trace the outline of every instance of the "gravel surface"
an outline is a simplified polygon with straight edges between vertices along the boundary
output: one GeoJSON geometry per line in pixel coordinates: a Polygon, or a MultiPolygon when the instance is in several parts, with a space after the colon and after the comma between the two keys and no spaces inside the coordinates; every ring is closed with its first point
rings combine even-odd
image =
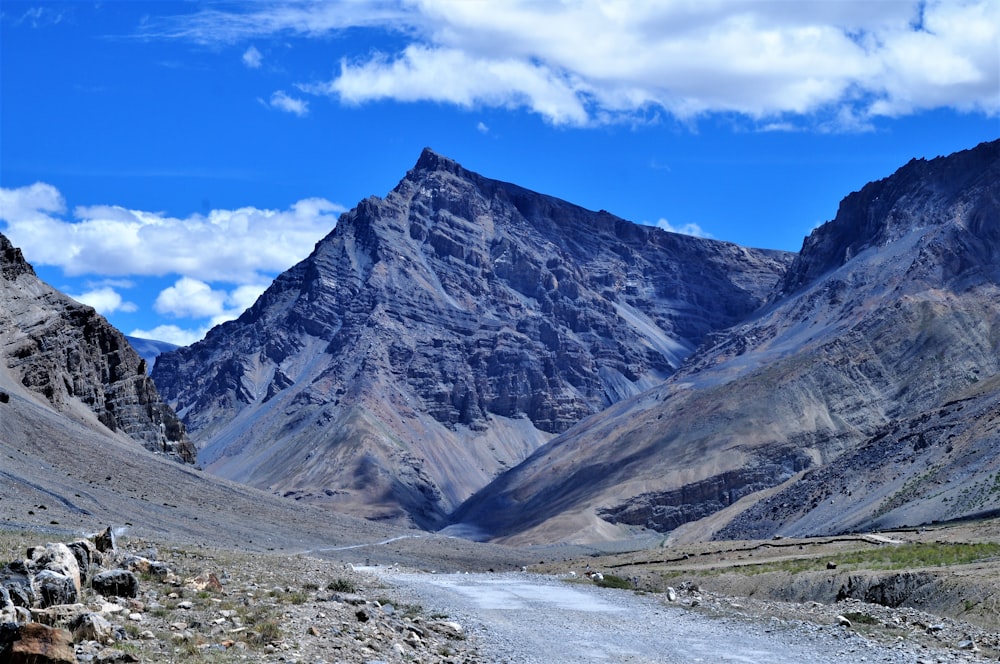
{"type": "Polygon", "coordinates": [[[902,639],[880,644],[843,625],[752,616],[735,612],[693,610],[678,600],[669,603],[666,594],[656,595],[598,587],[589,581],[519,573],[491,574],[442,574],[408,573],[379,568],[370,570],[427,611],[441,611],[464,626],[483,661],[513,664],[603,662],[629,663],[664,662],[817,663],[880,662],[905,664],[970,661],[981,661],[977,653],[933,649],[902,639]]]}

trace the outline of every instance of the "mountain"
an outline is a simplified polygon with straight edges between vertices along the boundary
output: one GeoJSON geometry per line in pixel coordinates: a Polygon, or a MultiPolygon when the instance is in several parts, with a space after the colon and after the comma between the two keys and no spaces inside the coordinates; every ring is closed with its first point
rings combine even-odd
{"type": "Polygon", "coordinates": [[[283,274],[241,318],[212,329],[202,342],[160,356],[152,375],[167,400],[179,413],[200,449],[199,460],[214,473],[280,494],[375,519],[391,519],[433,528],[476,490],[582,419],[661,383],[708,335],[742,320],[763,304],[790,264],[793,255],[668,233],[481,176],[427,149],[387,198],[369,197],[344,216],[307,258],[283,274]]]}
{"type": "Polygon", "coordinates": [[[159,355],[166,352],[177,349],[178,345],[162,341],[148,339],[131,336],[125,336],[132,348],[146,361],[147,368],[151,371],[159,355]]]}
{"type": "Polygon", "coordinates": [[[5,236],[0,233],[0,357],[13,379],[56,410],[89,426],[120,434],[139,442],[148,449],[193,464],[195,451],[174,411],[162,401],[153,382],[147,375],[146,363],[131,347],[125,337],[92,308],[78,303],[39,280],[31,266],[5,236]]]}
{"type": "Polygon", "coordinates": [[[970,516],[1000,508],[1000,147],[1000,140],[932,161],[913,160],[892,175],[844,198],[836,217],[811,233],[766,307],[708,342],[663,384],[578,423],[472,497],[453,517],[466,528],[515,541],[600,538],[616,535],[622,526],[643,527],[694,539],[819,534],[910,525],[970,516]]]}

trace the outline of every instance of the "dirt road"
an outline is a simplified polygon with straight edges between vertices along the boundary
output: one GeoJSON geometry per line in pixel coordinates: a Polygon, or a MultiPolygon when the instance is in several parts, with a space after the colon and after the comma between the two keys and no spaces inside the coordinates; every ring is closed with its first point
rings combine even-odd
{"type": "Polygon", "coordinates": [[[471,638],[476,640],[486,661],[507,664],[543,664],[604,662],[625,663],[678,663],[711,662],[756,663],[835,663],[866,662],[911,663],[919,661],[920,651],[903,643],[889,647],[875,644],[842,627],[773,620],[764,623],[737,615],[714,617],[667,603],[665,597],[597,587],[588,582],[568,583],[565,579],[529,574],[422,574],[389,572],[384,568],[378,573],[430,613],[439,612],[464,625],[471,638]]]}

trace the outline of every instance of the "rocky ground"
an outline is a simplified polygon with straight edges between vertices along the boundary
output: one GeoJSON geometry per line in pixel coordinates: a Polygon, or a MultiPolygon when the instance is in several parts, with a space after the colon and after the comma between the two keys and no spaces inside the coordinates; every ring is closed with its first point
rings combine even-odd
{"type": "MultiPolygon", "coordinates": [[[[387,662],[463,663],[480,661],[461,626],[442,613],[427,614],[420,605],[398,601],[391,588],[370,575],[355,572],[350,565],[303,555],[283,555],[215,550],[205,548],[158,546],[144,540],[129,540],[116,555],[105,554],[104,566],[130,568],[140,581],[135,597],[101,596],[85,583],[79,602],[31,610],[32,620],[63,630],[61,643],[72,643],[73,660],[56,652],[48,659],[22,659],[3,648],[20,646],[0,642],[0,661],[61,662],[282,662],[286,663],[387,662]],[[96,632],[79,629],[80,615],[97,615],[106,628],[96,632]]],[[[17,549],[24,536],[8,535],[4,549],[17,549]]],[[[23,556],[19,549],[10,558],[23,556]]]]}
{"type": "MultiPolygon", "coordinates": [[[[412,536],[368,546],[295,552],[256,552],[152,541],[139,537],[118,538],[118,553],[104,553],[100,562],[85,566],[79,601],[31,611],[30,620],[60,629],[73,659],[4,660],[12,631],[0,628],[0,661],[66,662],[290,662],[316,664],[391,662],[464,663],[494,661],[500,646],[507,662],[542,662],[506,632],[518,634],[517,620],[528,612],[514,611],[498,626],[466,606],[448,605],[448,597],[419,582],[400,587],[393,578],[480,569],[465,546],[443,547],[440,539],[412,536]],[[134,596],[96,593],[95,575],[117,569],[129,570],[139,582],[134,596]]],[[[779,634],[824,661],[869,661],[930,663],[996,661],[1000,655],[1000,615],[996,610],[997,563],[995,559],[904,572],[931,575],[937,583],[891,607],[854,597],[831,598],[824,586],[896,572],[861,568],[850,556],[878,547],[899,547],[901,534],[778,542],[718,543],[652,548],[625,554],[564,557],[552,548],[517,579],[543,573],[536,584],[579,588],[607,586],[602,600],[622,608],[611,618],[614,634],[654,634],[682,628],[689,622],[698,643],[711,643],[742,634],[769,643],[767,634],[779,634]],[[604,581],[586,577],[599,570],[604,581]],[[822,566],[821,572],[800,568],[822,566]]],[[[0,562],[41,560],[39,533],[0,533],[0,562]]],[[[939,545],[957,541],[989,544],[997,523],[970,529],[942,529],[909,535],[939,545]]],[[[494,557],[497,573],[481,575],[489,586],[509,577],[517,560],[494,557]]],[[[23,609],[13,617],[28,622],[23,609]]],[[[628,661],[659,661],[634,657],[628,661]]]]}

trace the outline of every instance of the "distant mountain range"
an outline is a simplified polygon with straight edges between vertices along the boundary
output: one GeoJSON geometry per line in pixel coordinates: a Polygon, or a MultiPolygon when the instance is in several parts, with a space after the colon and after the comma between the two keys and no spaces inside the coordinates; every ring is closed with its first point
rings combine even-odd
{"type": "Polygon", "coordinates": [[[286,271],[242,317],[211,330],[202,342],[158,355],[150,383],[144,361],[91,309],[74,303],[39,282],[18,251],[0,235],[2,388],[7,385],[8,409],[36,394],[50,413],[133,440],[179,459],[197,458],[211,472],[289,499],[371,519],[515,542],[594,541],[655,529],[678,540],[818,534],[926,523],[1000,511],[1000,140],[946,157],[912,161],[894,174],[844,198],[835,219],[814,230],[797,255],[666,233],[478,175],[427,149],[387,198],[368,198],[346,214],[305,260],[286,271]]]}

